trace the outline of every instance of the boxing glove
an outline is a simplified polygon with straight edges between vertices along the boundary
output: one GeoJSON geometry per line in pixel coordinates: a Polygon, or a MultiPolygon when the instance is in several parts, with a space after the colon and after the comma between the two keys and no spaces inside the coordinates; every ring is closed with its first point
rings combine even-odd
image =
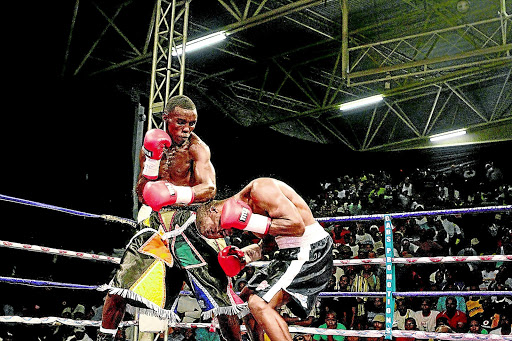
{"type": "Polygon", "coordinates": [[[253,213],[251,208],[245,202],[231,198],[224,203],[221,215],[220,224],[221,228],[228,229],[234,228],[253,232],[261,234],[267,234],[270,227],[271,221],[269,217],[253,213]]]}
{"type": "Polygon", "coordinates": [[[161,180],[159,181],[149,182],[144,186],[143,193],[144,202],[151,207],[155,211],[159,211],[162,207],[177,204],[184,204],[188,205],[194,201],[194,193],[191,187],[181,186],[175,186],[167,181],[161,180]]]}
{"type": "Polygon", "coordinates": [[[150,129],[146,134],[144,139],[143,150],[146,157],[145,159],[144,166],[142,173],[147,179],[154,180],[158,178],[160,163],[163,153],[165,147],[170,147],[172,143],[170,136],[164,131],[160,129],[150,129]]]}
{"type": "Polygon", "coordinates": [[[230,244],[220,251],[218,255],[218,259],[219,263],[227,276],[232,277],[236,276],[246,265],[245,259],[244,252],[237,247],[230,244]]]}

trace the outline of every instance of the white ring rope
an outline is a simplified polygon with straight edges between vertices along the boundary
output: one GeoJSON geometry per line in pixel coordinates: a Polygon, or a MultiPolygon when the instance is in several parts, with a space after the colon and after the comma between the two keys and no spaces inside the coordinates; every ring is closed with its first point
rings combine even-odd
{"type": "MultiPolygon", "coordinates": [[[[0,323],[19,323],[32,325],[39,324],[63,325],[76,326],[84,326],[101,327],[101,321],[83,320],[76,320],[59,317],[52,317],[54,316],[37,318],[33,317],[11,316],[0,316],[0,323]]],[[[120,327],[123,328],[138,324],[138,321],[123,321],[120,323],[120,327]]]]}
{"type": "Polygon", "coordinates": [[[0,247],[5,247],[29,251],[59,255],[63,256],[79,258],[84,259],[104,261],[119,264],[120,262],[120,258],[116,257],[99,255],[82,252],[71,251],[47,247],[28,244],[24,244],[13,242],[8,241],[0,240],[0,247]]]}
{"type": "MultiPolygon", "coordinates": [[[[497,262],[512,261],[512,255],[482,255],[478,256],[453,256],[429,257],[392,258],[392,263],[397,264],[419,264],[442,263],[482,262],[497,262]]],[[[0,247],[5,247],[22,250],[29,251],[52,254],[69,257],[79,258],[83,259],[104,261],[119,264],[121,258],[67,250],[28,244],[24,244],[8,241],[0,240],[0,247]]],[[[360,265],[368,264],[385,265],[387,261],[383,258],[370,258],[366,259],[350,259],[334,260],[332,265],[337,266],[360,265]]],[[[262,267],[268,265],[269,261],[254,261],[247,266],[262,267]]]]}
{"type": "MultiPolygon", "coordinates": [[[[393,264],[419,264],[442,263],[451,263],[474,262],[497,262],[512,261],[512,255],[482,255],[480,256],[453,256],[431,257],[392,258],[391,260],[393,264]]],[[[333,265],[336,266],[361,265],[370,264],[383,265],[387,264],[385,258],[369,258],[367,259],[340,259],[333,260],[333,265]]],[[[266,261],[256,261],[249,264],[249,266],[260,267],[265,266],[270,262],[266,261]]]]}
{"type": "MultiPolygon", "coordinates": [[[[512,335],[479,334],[463,333],[441,333],[418,331],[392,330],[392,337],[413,337],[417,339],[432,339],[455,340],[486,340],[490,339],[495,340],[512,340],[512,335]]],[[[366,331],[354,330],[348,330],[332,329],[290,326],[289,329],[291,333],[297,332],[300,333],[315,334],[348,336],[371,337],[383,337],[386,331],[370,330],[366,331]]]]}
{"type": "MultiPolygon", "coordinates": [[[[466,340],[512,340],[512,335],[481,334],[461,333],[441,333],[418,331],[392,330],[393,337],[412,337],[418,339],[466,340]]],[[[41,324],[80,326],[84,326],[100,327],[102,321],[80,320],[75,320],[58,317],[44,317],[40,318],[13,316],[0,316],[0,323],[20,323],[32,325],[41,324]]],[[[384,337],[384,331],[370,330],[365,331],[357,330],[347,330],[289,326],[289,331],[292,333],[317,334],[324,335],[349,336],[368,337],[384,337]]],[[[212,323],[169,323],[168,326],[178,328],[212,328],[212,323]]],[[[122,321],[119,327],[124,328],[131,326],[138,325],[138,321],[122,321]]],[[[241,331],[245,331],[245,326],[241,325],[241,331]]]]}
{"type": "MultiPolygon", "coordinates": [[[[392,258],[392,263],[397,264],[419,264],[442,263],[450,263],[473,262],[493,262],[512,261],[512,255],[482,255],[480,256],[453,256],[431,257],[421,257],[399,258],[392,258]]],[[[382,265],[386,264],[386,260],[383,258],[369,258],[367,259],[356,259],[334,260],[333,263],[335,266],[352,265],[377,264],[382,265]]]]}

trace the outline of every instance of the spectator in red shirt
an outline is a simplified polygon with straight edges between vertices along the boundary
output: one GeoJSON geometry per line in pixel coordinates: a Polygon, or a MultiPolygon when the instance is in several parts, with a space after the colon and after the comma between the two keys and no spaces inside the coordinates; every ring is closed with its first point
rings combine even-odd
{"type": "Polygon", "coordinates": [[[332,236],[331,236],[335,244],[346,244],[345,238],[345,234],[346,235],[351,233],[349,229],[343,227],[339,224],[335,224],[332,232],[332,236]]]}
{"type": "Polygon", "coordinates": [[[443,317],[447,319],[449,325],[455,332],[459,332],[463,333],[467,331],[467,327],[466,326],[467,322],[467,318],[466,314],[461,311],[457,309],[457,302],[454,296],[448,296],[446,300],[446,310],[445,310],[438,314],[437,319],[439,319],[443,317]]]}

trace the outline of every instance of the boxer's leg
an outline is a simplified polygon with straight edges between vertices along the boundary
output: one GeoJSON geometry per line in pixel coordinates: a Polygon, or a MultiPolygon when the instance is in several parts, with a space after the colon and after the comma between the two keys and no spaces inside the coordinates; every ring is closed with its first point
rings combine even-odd
{"type": "Polygon", "coordinates": [[[248,305],[252,315],[256,321],[262,328],[272,341],[292,341],[292,338],[289,332],[287,323],[277,311],[276,308],[286,303],[286,299],[287,295],[281,290],[268,303],[257,295],[251,295],[249,298],[248,305]]]}
{"type": "Polygon", "coordinates": [[[220,334],[222,341],[240,341],[241,339],[240,321],[238,315],[224,315],[224,314],[217,317],[219,324],[220,334]]]}
{"type": "Polygon", "coordinates": [[[117,332],[117,329],[124,316],[126,305],[124,300],[120,295],[115,295],[107,294],[104,304],[103,308],[102,317],[102,322],[101,327],[98,333],[97,340],[98,341],[114,340],[114,338],[117,332]]]}

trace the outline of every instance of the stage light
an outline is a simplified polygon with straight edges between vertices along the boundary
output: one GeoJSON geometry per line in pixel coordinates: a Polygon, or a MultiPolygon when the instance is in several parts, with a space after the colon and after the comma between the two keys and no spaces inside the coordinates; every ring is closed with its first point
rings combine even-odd
{"type": "Polygon", "coordinates": [[[466,134],[466,130],[464,129],[460,129],[456,130],[440,134],[434,135],[430,138],[430,141],[433,142],[440,141],[452,138],[466,134]]]}
{"type": "MultiPolygon", "coordinates": [[[[225,31],[220,31],[203,37],[192,40],[186,43],[186,52],[188,53],[202,48],[219,42],[227,38],[227,34],[225,31]]],[[[181,55],[183,51],[182,45],[178,45],[176,49],[172,51],[172,55],[175,56],[181,55]]]]}
{"type": "Polygon", "coordinates": [[[383,95],[376,95],[374,96],[373,96],[357,100],[345,103],[340,105],[340,110],[349,110],[371,104],[377,103],[383,100],[383,95]]]}

